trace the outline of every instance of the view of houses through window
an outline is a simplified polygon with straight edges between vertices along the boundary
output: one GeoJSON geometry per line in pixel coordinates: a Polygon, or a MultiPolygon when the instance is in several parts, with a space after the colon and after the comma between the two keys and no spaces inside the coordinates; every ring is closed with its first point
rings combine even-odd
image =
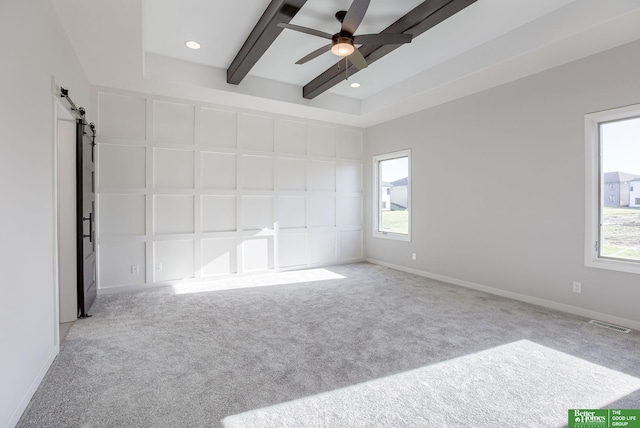
{"type": "Polygon", "coordinates": [[[377,217],[377,230],[373,233],[385,235],[402,235],[408,239],[410,228],[410,160],[408,151],[402,151],[374,157],[374,168],[376,169],[377,195],[376,213],[377,217]]]}
{"type": "Polygon", "coordinates": [[[601,123],[599,127],[600,141],[601,171],[600,234],[599,257],[640,261],[640,117],[635,117],[622,120],[601,123]]]}

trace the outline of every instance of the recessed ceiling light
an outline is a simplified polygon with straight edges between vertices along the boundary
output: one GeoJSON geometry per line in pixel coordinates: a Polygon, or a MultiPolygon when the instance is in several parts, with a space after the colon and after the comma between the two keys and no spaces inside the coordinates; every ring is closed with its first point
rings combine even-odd
{"type": "Polygon", "coordinates": [[[192,49],[196,50],[201,48],[201,46],[198,42],[194,41],[188,41],[184,44],[191,49],[192,49]]]}
{"type": "Polygon", "coordinates": [[[355,88],[357,88],[361,86],[360,83],[354,82],[355,83],[351,83],[350,86],[350,87],[355,88]]]}

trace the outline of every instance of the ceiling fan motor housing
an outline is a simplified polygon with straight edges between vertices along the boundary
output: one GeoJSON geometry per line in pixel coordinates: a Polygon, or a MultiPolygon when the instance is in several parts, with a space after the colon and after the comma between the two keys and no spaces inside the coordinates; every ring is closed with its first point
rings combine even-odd
{"type": "Polygon", "coordinates": [[[353,45],[353,40],[354,40],[353,36],[347,33],[336,33],[333,37],[332,42],[333,44],[346,43],[353,45]]]}

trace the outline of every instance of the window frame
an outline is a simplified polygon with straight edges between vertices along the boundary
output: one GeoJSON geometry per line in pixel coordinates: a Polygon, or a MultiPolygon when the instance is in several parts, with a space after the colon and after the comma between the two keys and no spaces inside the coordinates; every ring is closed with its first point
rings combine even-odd
{"type": "Polygon", "coordinates": [[[373,180],[373,214],[372,231],[373,237],[387,239],[402,241],[411,242],[412,220],[412,209],[411,196],[412,190],[411,169],[411,148],[372,156],[373,180]],[[407,194],[408,228],[406,235],[400,233],[380,231],[381,218],[380,213],[380,208],[381,182],[379,178],[379,163],[383,161],[394,159],[408,157],[407,194]]]}
{"type": "Polygon", "coordinates": [[[640,104],[592,113],[585,115],[585,154],[585,233],[584,262],[586,267],[597,268],[630,273],[640,274],[640,261],[625,260],[605,257],[600,257],[600,250],[602,218],[601,206],[604,193],[604,175],[602,169],[602,158],[600,136],[600,125],[607,123],[640,117],[640,104]]]}

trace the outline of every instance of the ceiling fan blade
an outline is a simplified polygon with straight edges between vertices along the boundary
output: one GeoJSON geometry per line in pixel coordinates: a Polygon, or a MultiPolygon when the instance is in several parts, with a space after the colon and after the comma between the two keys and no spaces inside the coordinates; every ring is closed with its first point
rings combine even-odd
{"type": "Polygon", "coordinates": [[[379,34],[370,34],[354,36],[354,44],[369,44],[376,45],[397,44],[401,44],[410,43],[413,36],[410,34],[390,34],[383,33],[379,34]]]}
{"type": "Polygon", "coordinates": [[[353,35],[361,23],[365,15],[370,3],[370,0],[354,0],[350,7],[345,16],[342,25],[342,31],[345,31],[353,35]]]}
{"type": "Polygon", "coordinates": [[[313,29],[292,24],[284,23],[279,23],[278,26],[282,28],[288,29],[316,36],[331,40],[334,37],[331,34],[321,31],[313,29]]]}
{"type": "Polygon", "coordinates": [[[361,70],[368,67],[368,65],[365,58],[364,57],[357,48],[356,48],[352,54],[348,56],[347,57],[352,64],[357,68],[361,70]]]}
{"type": "Polygon", "coordinates": [[[296,64],[303,64],[321,55],[322,54],[331,50],[332,44],[328,44],[314,51],[297,61],[296,64]]]}

